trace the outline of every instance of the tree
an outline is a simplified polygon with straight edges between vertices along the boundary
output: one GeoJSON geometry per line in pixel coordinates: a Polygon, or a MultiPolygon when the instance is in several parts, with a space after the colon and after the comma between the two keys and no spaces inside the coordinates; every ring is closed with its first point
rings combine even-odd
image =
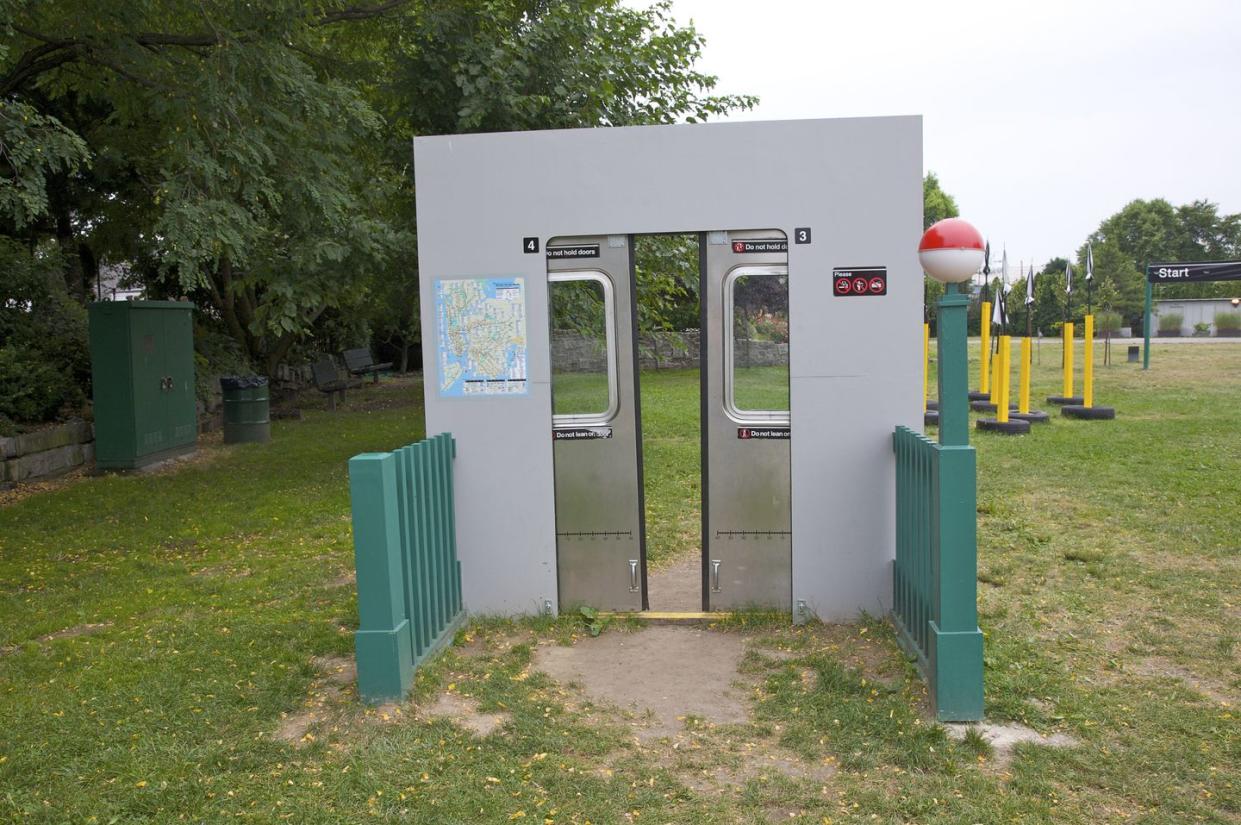
{"type": "Polygon", "coordinates": [[[943,190],[937,175],[933,172],[927,172],[924,178],[923,185],[924,213],[924,230],[940,220],[958,216],[959,212],[955,199],[943,190]]]}
{"type": "MultiPolygon", "coordinates": [[[[1241,215],[1220,215],[1217,205],[1203,199],[1176,208],[1165,199],[1139,200],[1129,203],[1118,212],[1104,220],[1089,239],[1094,245],[1095,270],[1109,279],[1118,293],[1116,310],[1136,324],[1142,315],[1145,263],[1159,261],[1196,261],[1241,258],[1241,215]]],[[[1160,287],[1166,297],[1224,297],[1233,293],[1234,285],[1207,282],[1160,287]]],[[[1076,256],[1084,266],[1085,245],[1076,256]]]]}
{"type": "MultiPolygon", "coordinates": [[[[705,41],[692,27],[674,24],[667,1],[645,9],[631,9],[614,0],[568,3],[468,1],[432,4],[382,24],[384,44],[368,74],[388,79],[373,88],[370,99],[389,125],[384,142],[394,168],[409,164],[409,135],[467,132],[696,122],[755,104],[754,97],[714,95],[715,77],[694,70],[705,41]]],[[[697,261],[697,244],[682,236],[639,238],[636,259],[640,326],[643,330],[678,329],[697,324],[697,261]]],[[[408,296],[394,316],[412,319],[417,290],[392,286],[408,296]]],[[[417,323],[404,332],[384,323],[376,331],[409,343],[417,323]]],[[[401,203],[408,205],[401,222],[412,226],[414,196],[407,180],[401,203]]],[[[387,280],[413,281],[416,267],[390,267],[387,280]]]]}
{"type": "Polygon", "coordinates": [[[202,4],[185,0],[116,3],[109,0],[0,0],[0,161],[8,173],[0,191],[0,231],[33,250],[51,242],[60,249],[68,292],[85,301],[102,262],[125,263],[155,296],[190,296],[235,338],[252,359],[270,369],[322,319],[363,315],[406,350],[416,339],[416,249],[409,144],[411,135],[447,132],[691,121],[754,103],[751,98],[713,95],[714,78],[693,70],[704,42],[695,30],[673,23],[667,2],[642,11],[621,7],[618,0],[549,3],[544,0],[276,0],[254,4],[202,4]]]}
{"type": "MultiPolygon", "coordinates": [[[[943,190],[935,172],[926,172],[923,183],[924,216],[923,225],[924,230],[940,220],[959,216],[959,211],[954,198],[943,190]]],[[[924,317],[929,322],[935,322],[938,302],[944,291],[944,285],[924,274],[924,317]]]]}

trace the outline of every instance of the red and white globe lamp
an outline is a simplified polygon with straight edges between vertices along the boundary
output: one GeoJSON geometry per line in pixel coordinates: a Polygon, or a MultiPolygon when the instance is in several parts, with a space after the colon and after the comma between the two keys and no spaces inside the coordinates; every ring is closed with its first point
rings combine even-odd
{"type": "Polygon", "coordinates": [[[938,304],[937,318],[939,403],[939,442],[944,445],[968,445],[968,367],[966,317],[969,298],[960,291],[960,284],[969,282],[983,265],[985,244],[982,234],[970,223],[958,218],[949,218],[933,224],[922,236],[918,249],[920,263],[928,275],[945,285],[945,293],[938,304]]]}

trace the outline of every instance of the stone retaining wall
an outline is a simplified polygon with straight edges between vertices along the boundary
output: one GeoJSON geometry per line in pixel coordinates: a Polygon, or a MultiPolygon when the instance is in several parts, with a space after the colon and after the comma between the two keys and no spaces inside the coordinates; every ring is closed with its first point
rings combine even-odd
{"type": "MultiPolygon", "coordinates": [[[[700,330],[686,330],[679,332],[665,332],[645,333],[639,336],[639,360],[642,369],[689,369],[699,367],[700,330]]],[[[558,372],[602,372],[606,367],[606,355],[595,338],[575,332],[553,331],[551,339],[552,362],[558,372]]],[[[788,364],[788,343],[741,339],[737,341],[735,355],[738,366],[771,366],[788,364]]]]}
{"type": "Polygon", "coordinates": [[[94,460],[93,427],[89,422],[75,420],[61,425],[9,438],[0,438],[0,483],[11,483],[57,476],[94,460]]]}

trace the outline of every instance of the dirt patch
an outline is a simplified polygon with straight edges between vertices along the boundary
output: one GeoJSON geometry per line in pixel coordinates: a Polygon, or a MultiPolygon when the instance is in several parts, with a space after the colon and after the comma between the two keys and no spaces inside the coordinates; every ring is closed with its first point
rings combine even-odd
{"type": "MultiPolygon", "coordinates": [[[[84,623],[42,635],[33,640],[37,644],[45,644],[56,640],[76,638],[95,633],[113,626],[111,621],[97,623],[84,623]]],[[[0,656],[5,656],[18,649],[19,645],[9,645],[0,648],[0,656]]]]}
{"type": "Polygon", "coordinates": [[[75,638],[91,634],[110,627],[114,624],[109,621],[98,623],[86,623],[67,628],[40,636],[36,641],[43,643],[60,639],[75,638]]]}
{"type": "Polygon", "coordinates": [[[695,612],[702,610],[702,559],[697,553],[689,553],[678,558],[666,567],[652,571],[649,575],[649,593],[650,609],[654,611],[695,612]]]}
{"type": "MultiPolygon", "coordinates": [[[[734,753],[723,755],[724,764],[700,765],[691,767],[668,764],[686,786],[698,793],[729,791],[739,794],[746,783],[766,775],[775,775],[822,784],[828,784],[837,773],[836,766],[826,762],[817,764],[804,761],[796,755],[765,742],[751,743],[734,753]]],[[[721,754],[714,746],[711,751],[713,762],[719,762],[714,757],[721,754]]],[[[660,759],[665,765],[670,760],[660,759]]]]}
{"type": "Polygon", "coordinates": [[[356,682],[356,666],[352,659],[341,657],[318,657],[312,662],[321,675],[313,681],[302,709],[295,713],[285,714],[273,735],[274,739],[299,747],[315,740],[311,730],[324,721],[330,713],[340,706],[341,700],[347,689],[356,682]]]}
{"type": "Polygon", "coordinates": [[[190,575],[194,577],[206,578],[225,577],[236,580],[247,578],[253,575],[253,570],[248,567],[209,566],[193,571],[190,575]]]}
{"type": "Polygon", "coordinates": [[[542,645],[535,651],[534,666],[564,684],[577,683],[590,698],[648,716],[640,738],[674,736],[687,718],[698,718],[713,724],[745,723],[749,718],[745,695],[732,684],[738,679],[738,667],[745,650],[744,636],[689,627],[656,626],[629,633],[613,632],[594,638],[581,638],[572,646],[542,645]]]}
{"type": "Polygon", "coordinates": [[[81,481],[89,476],[90,465],[81,465],[71,470],[55,477],[32,481],[0,484],[0,507],[11,505],[35,495],[59,490],[81,481]]]}
{"type": "Polygon", "coordinates": [[[1127,668],[1130,672],[1144,677],[1179,681],[1192,690],[1202,695],[1213,702],[1225,705],[1237,705],[1241,699],[1235,692],[1229,692],[1227,688],[1197,675],[1186,668],[1161,657],[1150,657],[1138,661],[1132,666],[1127,668]]]}
{"type": "Polygon", "coordinates": [[[330,589],[348,586],[352,585],[356,583],[356,572],[350,571],[328,580],[323,586],[330,589]]]}
{"type": "Polygon", "coordinates": [[[904,661],[899,651],[865,624],[822,624],[814,627],[813,631],[817,652],[825,652],[844,666],[857,671],[867,680],[890,686],[901,681],[904,670],[904,661]]]}
{"type": "Polygon", "coordinates": [[[481,713],[475,700],[450,692],[446,692],[437,697],[435,702],[421,711],[420,715],[429,719],[446,719],[468,730],[478,737],[486,737],[507,723],[511,717],[506,713],[481,713]]]}
{"type": "Polygon", "coordinates": [[[1056,733],[1045,735],[1025,726],[1013,723],[1005,724],[975,723],[977,724],[949,723],[944,725],[949,736],[958,740],[963,740],[970,729],[976,730],[992,747],[994,768],[1001,769],[1005,767],[1012,761],[1015,749],[1019,744],[1027,743],[1051,747],[1074,747],[1079,744],[1074,738],[1062,733],[1056,733]]]}

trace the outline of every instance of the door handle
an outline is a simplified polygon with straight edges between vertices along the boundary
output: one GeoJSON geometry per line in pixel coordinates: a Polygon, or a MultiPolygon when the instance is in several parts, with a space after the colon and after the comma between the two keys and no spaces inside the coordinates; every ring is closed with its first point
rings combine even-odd
{"type": "Polygon", "coordinates": [[[638,559],[631,559],[629,560],[630,583],[629,592],[639,592],[638,559]]]}
{"type": "Polygon", "coordinates": [[[721,562],[718,558],[711,561],[711,592],[717,593],[721,592],[720,587],[719,575],[721,562]]]}

